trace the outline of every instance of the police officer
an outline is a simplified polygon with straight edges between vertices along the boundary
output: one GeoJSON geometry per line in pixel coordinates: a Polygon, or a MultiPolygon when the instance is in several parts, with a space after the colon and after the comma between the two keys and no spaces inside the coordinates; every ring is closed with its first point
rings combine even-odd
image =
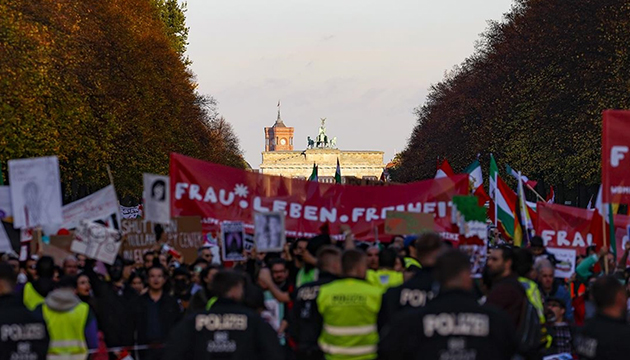
{"type": "Polygon", "coordinates": [[[414,252],[421,262],[422,268],[417,268],[411,279],[399,286],[388,289],[383,296],[381,308],[378,317],[378,323],[379,331],[389,321],[391,320],[395,313],[405,308],[415,308],[425,306],[427,302],[435,296],[437,291],[432,274],[434,264],[443,247],[442,238],[436,233],[428,232],[423,234],[415,241],[414,252]]]}
{"type": "Polygon", "coordinates": [[[400,286],[404,282],[403,273],[394,270],[397,257],[397,252],[393,249],[384,249],[378,253],[379,261],[379,269],[375,270],[368,270],[367,279],[371,284],[382,288],[385,290],[391,287],[400,286]]]}
{"type": "Polygon", "coordinates": [[[480,306],[472,293],[473,283],[468,256],[457,250],[450,250],[438,258],[435,269],[440,288],[440,294],[424,308],[407,310],[397,314],[390,324],[383,329],[379,346],[379,359],[436,359],[509,360],[517,349],[513,325],[497,310],[480,306]]]}
{"type": "Polygon", "coordinates": [[[42,360],[46,359],[49,340],[47,330],[43,319],[37,317],[25,307],[18,297],[12,294],[16,280],[16,275],[11,266],[5,263],[0,263],[0,359],[17,359],[42,360]]]}
{"type": "Polygon", "coordinates": [[[597,310],[597,314],[594,318],[587,321],[584,327],[574,339],[574,347],[580,359],[597,359],[601,360],[626,359],[630,353],[630,328],[625,320],[627,297],[623,286],[614,276],[606,276],[599,279],[593,284],[592,293],[597,310]]]}
{"type": "Polygon", "coordinates": [[[378,334],[376,323],[378,311],[381,304],[382,290],[368,283],[365,279],[367,268],[367,261],[366,254],[359,250],[351,249],[345,251],[342,256],[342,279],[336,280],[320,287],[317,299],[317,310],[321,316],[322,328],[318,341],[319,345],[327,360],[375,359],[377,355],[378,334]]]}
{"type": "Polygon", "coordinates": [[[292,322],[289,327],[291,334],[297,345],[297,358],[307,360],[323,359],[323,354],[320,350],[317,341],[321,331],[321,320],[316,308],[316,300],[321,286],[338,279],[341,274],[341,252],[338,248],[331,246],[324,246],[318,250],[317,256],[319,273],[319,279],[313,282],[307,283],[297,289],[296,296],[293,307],[292,318],[292,322]]]}
{"type": "Polygon", "coordinates": [[[225,270],[217,273],[214,278],[212,284],[213,291],[217,296],[210,299],[205,312],[189,315],[173,330],[165,349],[165,360],[192,359],[198,360],[207,359],[268,359],[272,360],[283,359],[283,351],[280,345],[277,334],[273,330],[257,313],[241,304],[244,296],[245,280],[243,275],[233,271],[225,270]]]}
{"type": "Polygon", "coordinates": [[[31,311],[44,302],[45,298],[54,288],[55,284],[53,280],[54,274],[54,268],[55,266],[53,257],[47,256],[43,256],[36,262],[36,269],[37,279],[33,279],[25,284],[22,293],[22,298],[25,306],[31,311]]]}

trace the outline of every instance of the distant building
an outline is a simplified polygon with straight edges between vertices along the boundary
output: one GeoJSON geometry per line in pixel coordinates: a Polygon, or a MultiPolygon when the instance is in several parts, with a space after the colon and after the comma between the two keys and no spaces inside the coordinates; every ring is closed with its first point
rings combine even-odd
{"type": "Polygon", "coordinates": [[[303,179],[308,179],[312,172],[314,164],[318,166],[318,178],[320,182],[333,183],[338,159],[343,183],[359,184],[371,183],[379,180],[385,167],[384,161],[384,152],[380,151],[348,150],[340,150],[336,148],[336,137],[329,139],[326,133],[325,119],[321,119],[322,123],[319,129],[319,133],[315,139],[308,137],[306,150],[294,150],[293,143],[294,128],[286,126],[280,116],[280,103],[278,103],[278,116],[274,126],[265,128],[265,150],[262,154],[262,163],[259,169],[259,173],[270,175],[275,175],[303,179]]]}

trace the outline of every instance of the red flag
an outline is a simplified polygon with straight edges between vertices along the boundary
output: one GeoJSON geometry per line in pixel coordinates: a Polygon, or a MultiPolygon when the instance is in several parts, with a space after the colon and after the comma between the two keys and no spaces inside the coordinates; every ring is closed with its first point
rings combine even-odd
{"type": "Polygon", "coordinates": [[[549,203],[555,203],[555,194],[553,186],[550,186],[550,191],[547,196],[546,198],[546,202],[549,203]]]}
{"type": "Polygon", "coordinates": [[[438,159],[438,164],[437,171],[435,177],[435,179],[454,176],[454,172],[447,159],[443,159],[445,160],[440,164],[438,159]]]}

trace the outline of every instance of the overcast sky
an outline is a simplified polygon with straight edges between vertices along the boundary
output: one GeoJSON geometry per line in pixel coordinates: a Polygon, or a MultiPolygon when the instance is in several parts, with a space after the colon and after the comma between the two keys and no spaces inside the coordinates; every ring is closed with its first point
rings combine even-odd
{"type": "Polygon", "coordinates": [[[188,53],[202,93],[214,96],[219,103],[219,112],[234,126],[246,159],[254,168],[258,168],[264,148],[264,127],[273,125],[276,118],[278,99],[282,102],[282,117],[286,125],[295,127],[295,149],[305,149],[307,136],[315,137],[322,117],[326,117],[328,137],[336,136],[338,148],[346,150],[385,150],[385,163],[404,148],[416,120],[412,110],[424,102],[430,85],[441,80],[445,72],[461,62],[473,52],[475,42],[486,28],[487,20],[499,20],[510,8],[512,0],[406,0],[384,1],[360,0],[188,0],[187,22],[190,28],[188,53]]]}

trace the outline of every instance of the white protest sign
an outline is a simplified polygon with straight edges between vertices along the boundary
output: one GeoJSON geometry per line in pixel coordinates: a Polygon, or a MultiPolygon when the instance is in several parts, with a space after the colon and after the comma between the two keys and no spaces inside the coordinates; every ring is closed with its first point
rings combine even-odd
{"type": "Polygon", "coordinates": [[[82,220],[88,221],[105,220],[114,214],[118,216],[118,202],[115,190],[113,185],[109,185],[104,188],[88,196],[71,203],[63,206],[63,222],[61,227],[67,229],[72,229],[77,227],[82,220]]]}
{"type": "Polygon", "coordinates": [[[142,217],[142,213],[139,205],[138,205],[130,207],[120,206],[120,210],[122,218],[125,219],[136,219],[142,217]]]}
{"type": "Polygon", "coordinates": [[[143,196],[144,200],[144,205],[143,209],[145,214],[145,220],[157,223],[166,224],[170,222],[170,184],[168,176],[164,176],[145,173],[143,174],[144,192],[143,196]]]}
{"type": "Polygon", "coordinates": [[[576,249],[547,248],[548,252],[554,255],[558,263],[556,264],[554,276],[558,278],[570,278],[574,274],[576,265],[576,249]]]}
{"type": "Polygon", "coordinates": [[[244,243],[244,227],[243,222],[223,222],[221,225],[222,255],[224,261],[239,261],[246,260],[243,254],[245,244],[244,243]]]}
{"type": "Polygon", "coordinates": [[[0,186],[0,219],[4,219],[13,215],[12,208],[11,196],[10,191],[10,186],[0,186]]]}
{"type": "Polygon", "coordinates": [[[256,245],[257,252],[281,252],[285,243],[284,214],[281,212],[256,212],[254,216],[255,234],[254,241],[256,245]]]}
{"type": "Polygon", "coordinates": [[[72,243],[71,248],[72,252],[85,255],[90,258],[96,259],[108,264],[113,264],[119,251],[121,244],[119,232],[113,229],[108,228],[98,223],[85,221],[81,221],[75,231],[75,239],[72,243]]]}
{"type": "Polygon", "coordinates": [[[8,160],[10,190],[15,228],[30,228],[50,224],[59,224],[63,222],[62,209],[62,198],[59,166],[57,156],[8,160]]]}

